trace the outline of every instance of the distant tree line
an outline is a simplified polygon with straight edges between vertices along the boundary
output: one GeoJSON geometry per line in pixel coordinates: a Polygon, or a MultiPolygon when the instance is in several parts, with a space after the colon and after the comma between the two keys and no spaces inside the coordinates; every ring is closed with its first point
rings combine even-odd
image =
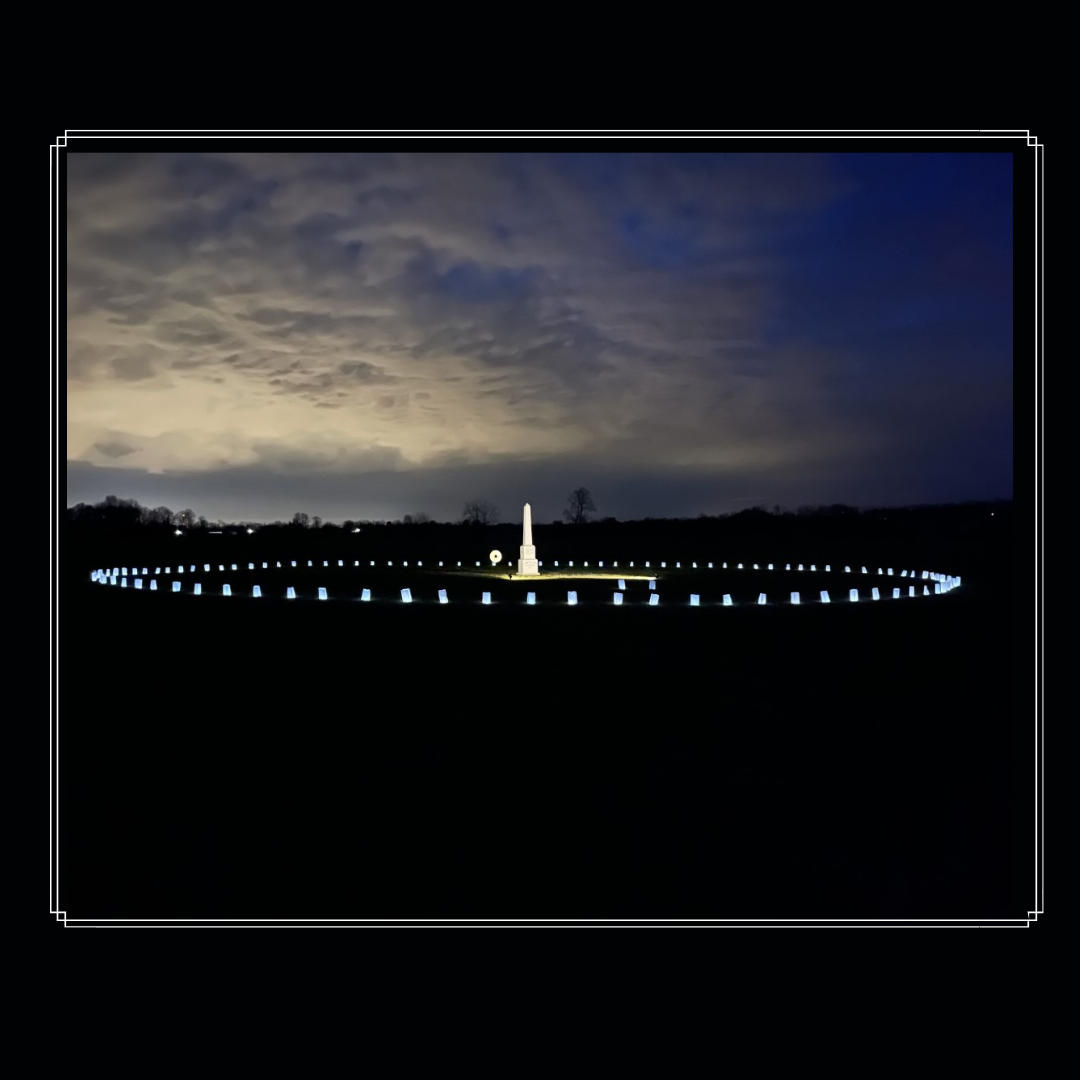
{"type": "MultiPolygon", "coordinates": [[[[325,521],[318,515],[296,512],[289,521],[266,522],[210,520],[189,508],[177,511],[164,506],[153,508],[143,506],[137,501],[111,495],[95,504],[80,503],[67,508],[66,516],[69,526],[111,525],[121,527],[167,528],[189,530],[244,530],[252,528],[356,530],[369,527],[399,525],[496,525],[500,523],[500,508],[486,499],[473,499],[464,504],[460,519],[452,522],[438,522],[425,512],[409,513],[398,519],[347,519],[338,524],[325,521]]],[[[779,521],[870,521],[949,511],[957,512],[990,506],[1011,507],[1009,500],[866,508],[862,509],[845,504],[803,505],[792,511],[775,504],[771,509],[757,505],[738,511],[698,515],[694,518],[648,516],[621,522],[613,516],[595,520],[596,506],[588,488],[575,489],[569,497],[561,520],[552,521],[551,526],[587,524],[599,528],[615,525],[727,522],[744,526],[779,521]]]]}

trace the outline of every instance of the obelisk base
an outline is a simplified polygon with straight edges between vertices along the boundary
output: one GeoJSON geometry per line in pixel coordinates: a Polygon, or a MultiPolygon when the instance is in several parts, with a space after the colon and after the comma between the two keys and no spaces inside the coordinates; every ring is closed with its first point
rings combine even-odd
{"type": "Polygon", "coordinates": [[[535,556],[535,546],[531,545],[522,545],[520,548],[520,557],[518,561],[518,572],[519,576],[530,576],[539,574],[538,562],[535,556]]]}

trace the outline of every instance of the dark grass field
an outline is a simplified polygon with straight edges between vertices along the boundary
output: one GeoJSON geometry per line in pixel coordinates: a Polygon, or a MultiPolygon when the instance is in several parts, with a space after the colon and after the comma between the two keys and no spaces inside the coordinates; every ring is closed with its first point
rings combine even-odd
{"type": "Polygon", "coordinates": [[[792,571],[662,571],[654,565],[662,604],[650,610],[646,582],[631,580],[623,608],[610,604],[616,581],[510,581],[499,575],[379,567],[184,573],[185,595],[139,592],[75,582],[66,587],[60,624],[61,902],[73,917],[582,918],[1016,918],[1025,915],[1032,891],[1032,706],[1015,685],[1009,606],[988,580],[970,582],[947,596],[849,604],[846,588],[907,586],[907,579],[792,571]],[[402,586],[413,588],[412,606],[395,601],[402,586]],[[814,602],[824,586],[833,592],[828,608],[814,602]],[[802,591],[803,607],[785,603],[792,588],[802,591]],[[566,589],[577,587],[580,604],[565,605],[566,589]],[[253,582],[263,586],[263,600],[246,598],[253,582]],[[700,592],[703,608],[688,607],[689,593],[700,592]],[[228,579],[235,596],[212,595],[228,579]],[[277,600],[291,583],[301,598],[277,600]],[[779,603],[755,606],[760,590],[779,603]],[[197,579],[208,595],[186,596],[197,579]],[[332,601],[311,600],[323,584],[332,601]]]}

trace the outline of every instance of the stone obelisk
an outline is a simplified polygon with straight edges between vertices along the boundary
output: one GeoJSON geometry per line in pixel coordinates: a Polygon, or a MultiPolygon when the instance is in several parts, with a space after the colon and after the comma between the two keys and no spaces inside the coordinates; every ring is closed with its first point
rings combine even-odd
{"type": "Polygon", "coordinates": [[[527,502],[524,506],[523,527],[523,540],[520,549],[520,557],[518,563],[518,573],[523,576],[532,575],[537,575],[539,572],[535,546],[533,545],[532,538],[531,506],[527,502]]]}

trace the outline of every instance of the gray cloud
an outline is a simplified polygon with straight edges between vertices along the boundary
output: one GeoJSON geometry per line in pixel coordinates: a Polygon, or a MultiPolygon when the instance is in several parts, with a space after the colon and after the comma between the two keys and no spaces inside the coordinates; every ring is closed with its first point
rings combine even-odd
{"type": "Polygon", "coordinates": [[[101,443],[95,444],[94,449],[109,458],[113,459],[122,457],[135,452],[135,448],[119,442],[114,442],[110,443],[101,443]]]}

